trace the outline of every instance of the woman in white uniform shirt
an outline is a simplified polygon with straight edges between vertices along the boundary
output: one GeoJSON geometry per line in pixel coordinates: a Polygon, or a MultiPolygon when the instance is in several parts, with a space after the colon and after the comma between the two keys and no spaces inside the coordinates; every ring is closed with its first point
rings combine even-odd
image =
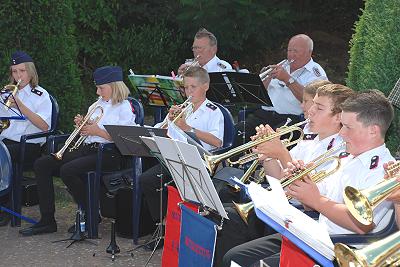
{"type": "MultiPolygon", "coordinates": [[[[31,227],[21,230],[20,233],[24,235],[33,235],[43,233],[49,233],[57,231],[57,225],[54,216],[55,209],[54,204],[54,194],[52,176],[53,172],[59,169],[61,178],[68,188],[76,203],[85,209],[86,204],[85,197],[85,184],[81,177],[89,171],[95,170],[96,166],[97,152],[99,144],[112,142],[111,137],[104,128],[104,125],[135,125],[135,117],[128,99],[129,90],[123,82],[122,68],[118,67],[106,66],[95,70],[94,74],[94,78],[97,89],[97,93],[100,97],[98,101],[91,105],[88,110],[90,110],[96,106],[101,106],[104,111],[103,115],[96,125],[95,122],[82,127],[81,134],[87,136],[83,144],[77,149],[70,152],[67,150],[64,154],[62,160],[57,160],[51,155],[43,156],[35,162],[34,168],[38,186],[39,201],[41,216],[41,220],[36,224],[31,227]]],[[[120,165],[121,155],[117,149],[106,150],[103,155],[103,168],[107,170],[114,169],[120,165]]],[[[78,115],[74,119],[75,124],[79,125],[82,120],[82,116],[78,115]]],[[[98,108],[91,117],[92,120],[99,116],[100,112],[98,108]]]]}
{"type": "MultiPolygon", "coordinates": [[[[17,93],[13,96],[9,96],[9,92],[1,95],[3,104],[8,100],[11,104],[10,109],[7,110],[4,105],[0,105],[0,117],[15,117],[21,115],[26,118],[23,120],[10,120],[10,124],[8,128],[3,130],[0,135],[2,140],[8,149],[13,163],[17,161],[19,156],[20,140],[22,135],[31,134],[49,130],[51,122],[52,108],[51,100],[47,91],[38,85],[38,75],[32,59],[28,54],[22,51],[16,51],[11,55],[10,78],[10,84],[15,84],[19,81],[17,93]]],[[[25,162],[32,162],[41,155],[41,144],[45,142],[45,138],[29,139],[25,147],[25,162]]],[[[0,226],[7,225],[11,217],[6,213],[1,213],[0,218],[0,226]]],[[[8,207],[8,197],[0,201],[8,207]]]]}

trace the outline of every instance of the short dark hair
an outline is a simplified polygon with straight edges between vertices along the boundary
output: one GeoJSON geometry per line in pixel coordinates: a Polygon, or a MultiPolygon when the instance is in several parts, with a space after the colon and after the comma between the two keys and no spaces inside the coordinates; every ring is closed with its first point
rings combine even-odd
{"type": "Polygon", "coordinates": [[[351,112],[357,114],[357,121],[361,122],[365,126],[374,125],[378,125],[381,131],[382,138],[384,137],[393,119],[394,115],[394,111],[392,105],[381,91],[374,89],[369,90],[361,91],[346,100],[342,105],[342,110],[345,112],[351,112]]]}
{"type": "Polygon", "coordinates": [[[325,96],[329,97],[332,101],[333,104],[332,111],[333,114],[337,114],[341,112],[342,110],[341,105],[344,101],[356,93],[350,88],[346,86],[339,84],[327,84],[322,86],[317,89],[316,94],[319,96],[325,96]]]}
{"type": "Polygon", "coordinates": [[[187,77],[191,77],[196,78],[199,82],[203,84],[206,83],[210,84],[210,80],[209,75],[207,71],[201,67],[196,66],[188,69],[184,75],[183,79],[184,78],[187,77]]]}
{"type": "Polygon", "coordinates": [[[217,39],[214,34],[210,32],[206,29],[201,27],[195,35],[195,39],[206,38],[208,38],[210,46],[217,46],[217,39]]]}

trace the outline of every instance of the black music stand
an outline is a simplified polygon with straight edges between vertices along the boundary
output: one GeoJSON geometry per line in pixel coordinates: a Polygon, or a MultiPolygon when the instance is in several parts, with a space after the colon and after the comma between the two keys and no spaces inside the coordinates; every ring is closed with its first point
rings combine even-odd
{"type": "Polygon", "coordinates": [[[140,137],[141,136],[145,136],[149,137],[154,136],[167,136],[167,129],[163,129],[150,127],[134,126],[108,125],[104,125],[105,128],[112,138],[122,155],[130,155],[144,157],[155,157],[149,150],[140,137]]]}
{"type": "Polygon", "coordinates": [[[215,72],[213,73],[209,73],[210,79],[210,88],[207,94],[208,99],[222,104],[228,106],[236,104],[257,104],[267,106],[272,106],[272,103],[268,94],[260,78],[257,74],[234,72],[215,72]]]}

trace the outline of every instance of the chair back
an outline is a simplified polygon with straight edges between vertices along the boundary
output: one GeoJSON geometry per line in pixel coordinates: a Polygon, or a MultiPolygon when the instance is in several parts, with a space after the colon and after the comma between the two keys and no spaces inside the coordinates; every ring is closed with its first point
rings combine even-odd
{"type": "Polygon", "coordinates": [[[59,120],[59,106],[57,100],[51,95],[49,95],[52,105],[52,109],[51,126],[49,131],[52,135],[53,134],[55,133],[58,126],[59,120]]]}
{"type": "Polygon", "coordinates": [[[214,102],[213,102],[221,111],[224,117],[224,131],[223,144],[222,148],[227,148],[232,147],[236,135],[236,131],[234,123],[234,120],[229,110],[221,104],[214,102]]]}
{"type": "Polygon", "coordinates": [[[388,99],[395,107],[400,108],[400,80],[399,78],[393,88],[389,94],[388,99]]]}
{"type": "Polygon", "coordinates": [[[0,140],[0,197],[6,195],[11,189],[12,171],[12,167],[11,158],[8,150],[4,143],[0,140]]]}
{"type": "Polygon", "coordinates": [[[135,122],[139,125],[143,126],[144,122],[144,109],[142,103],[136,99],[131,97],[128,98],[129,102],[130,101],[132,108],[133,106],[133,111],[136,117],[135,120],[135,122]]]}

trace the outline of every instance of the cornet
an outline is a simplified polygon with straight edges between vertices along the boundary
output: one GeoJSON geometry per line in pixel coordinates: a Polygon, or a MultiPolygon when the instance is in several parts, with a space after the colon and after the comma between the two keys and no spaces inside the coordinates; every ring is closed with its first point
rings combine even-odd
{"type": "MultiPolygon", "coordinates": [[[[269,74],[276,68],[274,67],[269,67],[264,71],[259,74],[259,76],[261,80],[262,81],[266,80],[269,76],[269,74]]],[[[286,59],[284,60],[275,65],[280,66],[282,66],[284,68],[291,64],[291,63],[295,61],[293,59],[291,60],[286,59]]]]}
{"type": "MultiPolygon", "coordinates": [[[[189,96],[183,103],[178,106],[182,109],[181,110],[178,114],[174,114],[174,117],[171,123],[174,123],[179,119],[183,117],[185,117],[185,119],[190,116],[193,112],[193,103],[191,102],[192,96],[189,96]]],[[[160,126],[159,128],[164,129],[168,127],[168,114],[167,117],[164,121],[160,126]]]]}
{"type": "MultiPolygon", "coordinates": [[[[290,146],[295,144],[302,140],[304,135],[302,130],[300,126],[308,122],[308,120],[306,120],[290,126],[284,126],[280,127],[278,131],[272,134],[263,136],[253,141],[246,143],[221,154],[209,156],[206,155],[204,159],[209,170],[211,175],[214,174],[215,170],[220,162],[238,154],[246,151],[255,147],[260,144],[281,136],[288,134],[291,134],[287,142],[286,146],[290,146]],[[296,140],[292,140],[294,131],[298,131],[300,133],[300,137],[296,140]]],[[[232,162],[228,160],[228,163],[232,162]]]]}
{"type": "Polygon", "coordinates": [[[343,196],[345,204],[354,218],[361,223],[365,225],[371,225],[373,222],[373,210],[382,202],[393,192],[398,189],[400,189],[400,183],[396,179],[400,174],[393,174],[399,171],[400,167],[400,160],[395,163],[390,165],[387,172],[391,178],[386,180],[382,181],[374,186],[363,190],[359,190],[349,186],[345,188],[343,196]]]}
{"type": "Polygon", "coordinates": [[[371,266],[375,267],[380,266],[400,266],[400,231],[398,231],[392,234],[361,249],[355,250],[350,248],[344,244],[340,243],[335,244],[334,251],[338,262],[340,267],[356,267],[371,266]]]}
{"type": "Polygon", "coordinates": [[[194,67],[199,66],[199,61],[200,55],[197,55],[190,64],[186,66],[186,67],[181,74],[179,74],[176,78],[180,79],[181,78],[187,73],[189,69],[194,67]]]}
{"type": "MultiPolygon", "coordinates": [[[[300,179],[307,175],[318,168],[320,166],[328,162],[332,162],[336,163],[335,167],[328,170],[323,170],[313,173],[315,174],[310,175],[310,179],[317,183],[321,181],[325,178],[336,172],[340,168],[341,164],[339,156],[330,156],[335,152],[342,147],[346,143],[341,143],[340,145],[332,148],[327,151],[310,162],[314,163],[313,165],[301,171],[290,177],[284,178],[282,179],[281,184],[283,188],[287,187],[295,181],[300,179]]],[[[253,201],[245,204],[240,204],[233,202],[235,208],[242,219],[247,225],[247,218],[249,213],[254,207],[253,201]]],[[[289,196],[286,198],[291,199],[291,197],[289,196]]]]}
{"type": "MultiPolygon", "coordinates": [[[[8,111],[11,105],[11,99],[15,97],[15,96],[18,91],[18,87],[21,82],[21,79],[17,81],[17,84],[9,84],[4,86],[2,92],[6,93],[10,92],[5,101],[5,107],[8,111]]],[[[0,129],[5,130],[3,129],[7,129],[10,125],[10,120],[8,119],[1,119],[0,122],[0,129]]]]}
{"type": "Polygon", "coordinates": [[[84,141],[87,137],[87,136],[80,135],[81,130],[86,124],[91,123],[98,123],[102,117],[104,113],[104,109],[99,104],[98,106],[96,101],[96,105],[87,113],[79,126],[74,129],[76,130],[73,131],[65,142],[64,146],[56,153],[52,153],[53,156],[58,160],[62,160],[63,156],[63,155],[68,148],[70,152],[78,148],[84,141]],[[91,117],[98,108],[100,111],[100,115],[92,122],[90,119],[91,117]],[[79,137],[75,143],[71,146],[71,145],[75,139],[78,135],[80,136],[79,137]]]}

